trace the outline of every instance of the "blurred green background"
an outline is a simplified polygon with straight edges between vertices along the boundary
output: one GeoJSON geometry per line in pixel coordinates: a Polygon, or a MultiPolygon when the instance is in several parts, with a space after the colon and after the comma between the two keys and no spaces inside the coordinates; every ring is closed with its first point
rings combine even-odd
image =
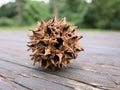
{"type": "MultiPolygon", "coordinates": [[[[69,23],[73,25],[77,25],[80,30],[80,28],[85,29],[92,29],[97,30],[95,29],[106,30],[115,30],[120,31],[120,0],[6,0],[9,1],[13,1],[5,4],[4,3],[3,5],[0,0],[1,5],[0,8],[0,29],[4,29],[16,28],[22,29],[23,28],[28,28],[36,25],[38,21],[43,20],[47,21],[54,16],[57,16],[59,20],[60,19],[63,17],[66,17],[68,22],[69,23]]],[[[3,2],[4,0],[2,1],[3,2]]]]}

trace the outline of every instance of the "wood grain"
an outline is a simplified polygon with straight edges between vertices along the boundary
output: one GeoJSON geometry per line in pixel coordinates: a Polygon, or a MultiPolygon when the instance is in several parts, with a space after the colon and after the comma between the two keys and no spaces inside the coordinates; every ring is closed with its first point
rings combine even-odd
{"type": "MultiPolygon", "coordinates": [[[[81,45],[84,46],[85,50],[84,52],[79,53],[77,60],[72,60],[72,64],[71,64],[65,69],[61,70],[59,69],[53,72],[50,72],[50,70],[37,67],[40,65],[37,65],[33,66],[32,61],[31,61],[29,56],[30,52],[27,52],[27,46],[26,46],[28,39],[26,35],[26,32],[0,31],[0,90],[29,90],[62,90],[60,89],[67,90],[116,90],[120,90],[120,38],[120,33],[111,33],[113,32],[107,33],[91,33],[93,32],[82,33],[84,38],[80,41],[81,45]]],[[[76,33],[79,34],[79,32],[76,33]]]]}

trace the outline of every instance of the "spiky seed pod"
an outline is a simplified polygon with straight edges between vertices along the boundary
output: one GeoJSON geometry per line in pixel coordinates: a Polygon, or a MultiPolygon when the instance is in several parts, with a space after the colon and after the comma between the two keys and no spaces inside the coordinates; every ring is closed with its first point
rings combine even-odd
{"type": "Polygon", "coordinates": [[[83,49],[82,47],[78,45],[78,40],[82,38],[82,36],[78,36],[74,33],[77,28],[76,26],[72,27],[70,25],[66,24],[66,18],[64,18],[60,21],[57,20],[55,16],[54,18],[50,20],[46,23],[47,22],[41,21],[39,22],[37,28],[33,30],[32,31],[31,29],[32,33],[31,35],[28,35],[30,40],[28,43],[29,50],[32,50],[32,54],[30,55],[34,61],[34,65],[37,62],[39,62],[40,67],[51,68],[49,69],[54,70],[56,68],[63,68],[67,66],[67,64],[69,64],[71,59],[75,59],[77,56],[77,52],[82,51],[83,51],[83,49]]]}

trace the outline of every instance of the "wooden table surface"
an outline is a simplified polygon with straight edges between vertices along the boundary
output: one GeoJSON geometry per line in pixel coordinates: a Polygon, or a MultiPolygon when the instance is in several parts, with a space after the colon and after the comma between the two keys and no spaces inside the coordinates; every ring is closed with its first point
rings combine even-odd
{"type": "Polygon", "coordinates": [[[80,44],[84,47],[85,51],[78,54],[78,58],[76,60],[72,60],[72,64],[68,65],[69,66],[65,69],[61,70],[57,70],[53,72],[50,71],[43,68],[39,68],[37,63],[34,67],[33,65],[33,61],[31,61],[29,56],[30,52],[27,52],[27,46],[26,46],[28,39],[26,33],[27,32],[17,31],[0,31],[0,90],[120,90],[120,32],[108,32],[110,33],[104,32],[87,32],[83,33],[77,32],[77,34],[82,34],[84,38],[80,40],[80,44]]]}

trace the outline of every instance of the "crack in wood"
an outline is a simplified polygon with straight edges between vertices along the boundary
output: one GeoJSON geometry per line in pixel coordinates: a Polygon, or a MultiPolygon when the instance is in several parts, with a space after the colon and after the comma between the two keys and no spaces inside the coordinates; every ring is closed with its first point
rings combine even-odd
{"type": "Polygon", "coordinates": [[[0,74],[0,77],[4,78],[5,80],[6,78],[6,77],[0,74]]]}
{"type": "Polygon", "coordinates": [[[10,80],[12,81],[10,82],[12,82],[25,88],[29,90],[34,90],[26,86],[15,81],[10,80]]]}
{"type": "MultiPolygon", "coordinates": [[[[95,88],[105,90],[110,90],[106,88],[108,87],[99,86],[92,84],[81,81],[72,79],[73,78],[68,78],[68,76],[67,79],[69,79],[80,83],[87,84],[85,85],[91,86],[95,88]]],[[[64,76],[54,74],[61,77],[62,77],[64,76]]],[[[65,77],[63,78],[67,78],[66,77],[65,77]]]]}
{"type": "MultiPolygon", "coordinates": [[[[17,88],[9,83],[6,82],[6,84],[5,82],[6,80],[14,83],[20,86],[29,90],[34,90],[26,86],[15,81],[14,80],[13,78],[8,77],[4,75],[4,76],[0,74],[0,77],[3,77],[5,81],[3,81],[5,84],[9,86],[13,86],[11,87],[15,89],[16,88],[17,90],[17,88]]],[[[2,69],[3,69],[3,68],[2,67],[2,69]]]]}
{"type": "Polygon", "coordinates": [[[50,80],[43,78],[41,78],[37,76],[33,75],[33,77],[41,79],[52,82],[58,84],[59,84],[66,87],[73,89],[75,88],[73,86],[69,86],[55,81],[54,80],[50,80]]]}
{"type": "MultiPolygon", "coordinates": [[[[14,89],[14,90],[17,90],[17,87],[15,86],[11,83],[11,79],[8,79],[9,78],[0,74],[0,76],[2,76],[3,77],[2,80],[0,81],[2,85],[3,84],[6,86],[11,90],[10,88],[14,89]]],[[[4,90],[2,89],[2,90],[4,90]]],[[[1,87],[2,88],[2,87],[1,87]]]]}

